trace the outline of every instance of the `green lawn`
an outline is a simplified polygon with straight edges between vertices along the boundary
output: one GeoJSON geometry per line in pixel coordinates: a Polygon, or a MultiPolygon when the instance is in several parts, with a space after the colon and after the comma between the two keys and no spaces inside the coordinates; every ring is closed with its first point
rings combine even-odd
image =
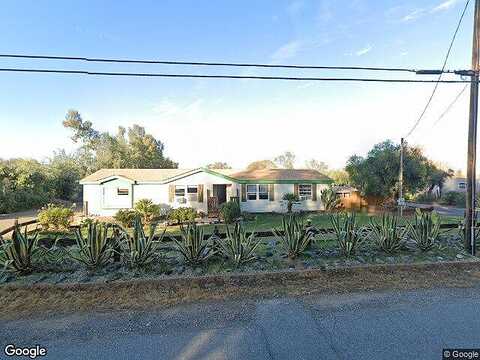
{"type": "MultiPolygon", "coordinates": [[[[270,214],[254,214],[254,219],[246,221],[244,223],[246,227],[247,231],[269,231],[275,228],[280,228],[282,221],[282,214],[270,214]]],[[[322,213],[311,213],[305,215],[305,219],[311,220],[313,226],[320,228],[331,228],[330,215],[322,213]]],[[[369,224],[371,218],[375,218],[379,219],[380,215],[375,215],[364,213],[357,213],[357,220],[359,225],[365,225],[369,224]]],[[[456,224],[461,221],[461,217],[453,217],[441,216],[442,223],[447,224],[456,224]]],[[[224,232],[224,224],[213,225],[209,224],[207,225],[202,225],[206,233],[212,233],[215,225],[220,232],[224,232]]],[[[174,234],[179,233],[181,227],[177,226],[170,226],[166,229],[168,234],[174,234]]],[[[400,224],[412,220],[412,216],[405,216],[400,220],[400,224]]],[[[159,227],[162,232],[164,228],[159,227]]]]}

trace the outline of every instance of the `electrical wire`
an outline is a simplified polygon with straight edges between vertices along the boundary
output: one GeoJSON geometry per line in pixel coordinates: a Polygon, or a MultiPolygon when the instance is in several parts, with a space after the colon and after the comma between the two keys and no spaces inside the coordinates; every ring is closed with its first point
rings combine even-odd
{"type": "Polygon", "coordinates": [[[135,77],[153,77],[176,78],[196,78],[219,79],[240,79],[263,80],[276,80],[299,81],[324,81],[347,82],[373,82],[396,83],[447,83],[451,84],[466,83],[472,83],[468,80],[431,80],[409,79],[395,79],[373,78],[348,78],[326,77],[298,77],[276,76],[221,75],[189,74],[163,73],[143,73],[121,72],[104,72],[77,70],[49,69],[17,68],[0,68],[0,72],[42,73],[49,73],[98,76],[112,76],[135,77]]]}
{"type": "Polygon", "coordinates": [[[468,88],[469,84],[466,84],[463,88],[457,95],[453,101],[449,104],[445,110],[439,117],[432,126],[433,127],[437,125],[446,115],[453,107],[457,102],[466,90],[468,88]]]}
{"type": "Polygon", "coordinates": [[[471,0],[467,0],[464,8],[451,41],[442,67],[442,73],[438,77],[438,81],[437,81],[433,90],[423,110],[411,129],[404,138],[408,138],[416,129],[426,113],[437,91],[438,87],[440,83],[449,58],[458,33],[470,1],[471,0]]]}
{"type": "Polygon", "coordinates": [[[337,70],[354,70],[377,71],[406,72],[416,73],[416,69],[400,68],[374,67],[346,66],[327,66],[305,65],[293,65],[271,64],[245,63],[210,62],[173,61],[157,60],[127,59],[103,58],[74,57],[70,56],[31,55],[25,54],[0,54],[0,58],[16,58],[35,59],[58,60],[80,61],[93,62],[120,63],[149,64],[176,65],[203,66],[226,67],[249,67],[272,68],[297,69],[337,70]]]}

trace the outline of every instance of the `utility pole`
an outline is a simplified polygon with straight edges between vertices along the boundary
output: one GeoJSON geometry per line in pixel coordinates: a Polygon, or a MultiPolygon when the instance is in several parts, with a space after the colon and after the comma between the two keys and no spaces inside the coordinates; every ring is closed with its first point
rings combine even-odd
{"type": "Polygon", "coordinates": [[[404,138],[401,138],[400,157],[400,161],[399,182],[399,197],[398,201],[400,212],[400,216],[403,217],[403,208],[404,204],[403,191],[403,174],[404,154],[404,138]]]}
{"type": "Polygon", "coordinates": [[[468,143],[467,168],[467,185],[466,208],[465,231],[465,249],[475,256],[475,237],[476,215],[476,150],[477,127],[479,84],[478,86],[480,65],[479,64],[480,56],[479,52],[480,48],[479,44],[480,38],[480,0],[476,0],[475,2],[472,61],[471,89],[470,94],[470,115],[469,120],[468,143]]]}

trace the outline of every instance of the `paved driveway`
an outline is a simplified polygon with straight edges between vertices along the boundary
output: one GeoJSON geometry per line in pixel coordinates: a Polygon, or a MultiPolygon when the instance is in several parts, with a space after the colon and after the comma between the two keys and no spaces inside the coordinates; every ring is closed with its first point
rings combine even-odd
{"type": "Polygon", "coordinates": [[[125,312],[47,317],[4,322],[0,328],[0,344],[12,343],[22,345],[40,344],[48,348],[48,359],[289,359],[440,359],[443,347],[480,347],[480,288],[465,289],[439,289],[402,292],[364,293],[251,301],[238,301],[207,303],[180,306],[153,313],[133,313],[125,312]]]}

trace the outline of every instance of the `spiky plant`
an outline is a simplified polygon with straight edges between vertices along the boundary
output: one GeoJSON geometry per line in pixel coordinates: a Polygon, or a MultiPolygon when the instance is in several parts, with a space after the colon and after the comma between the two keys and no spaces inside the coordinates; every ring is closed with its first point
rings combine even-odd
{"type": "Polygon", "coordinates": [[[313,232],[306,228],[304,225],[303,219],[299,216],[295,215],[287,215],[282,218],[282,229],[273,229],[274,235],[278,238],[283,249],[289,258],[293,259],[302,254],[311,243],[314,237],[313,232]]]}
{"type": "Polygon", "coordinates": [[[341,202],[341,200],[339,196],[335,190],[330,186],[322,191],[320,195],[320,199],[324,207],[324,211],[330,212],[338,208],[341,202]]]}
{"type": "Polygon", "coordinates": [[[430,213],[426,212],[422,212],[417,208],[415,216],[414,221],[407,224],[409,237],[413,240],[418,248],[422,251],[427,251],[431,249],[434,245],[440,233],[440,221],[437,216],[435,212],[430,213]]]}
{"type": "Polygon", "coordinates": [[[181,228],[181,234],[182,240],[178,241],[177,239],[173,238],[176,246],[176,250],[182,255],[186,263],[196,266],[206,261],[215,254],[215,250],[210,246],[209,241],[204,239],[204,232],[202,228],[193,223],[189,223],[186,227],[182,225],[181,228]]]}
{"type": "Polygon", "coordinates": [[[376,246],[381,250],[389,254],[394,253],[401,249],[408,233],[408,228],[398,226],[398,217],[394,215],[383,214],[381,219],[379,222],[373,218],[370,219],[370,236],[373,240],[376,246]]]}
{"type": "Polygon", "coordinates": [[[16,225],[13,232],[11,239],[4,239],[0,237],[0,262],[5,270],[15,272],[22,274],[30,274],[33,270],[33,257],[39,252],[38,239],[38,231],[34,231],[33,235],[29,235],[27,227],[25,227],[22,233],[20,226],[16,225]]]}
{"type": "Polygon", "coordinates": [[[364,238],[363,231],[358,225],[356,221],[356,213],[347,213],[345,214],[336,214],[330,215],[330,219],[339,248],[343,255],[348,257],[352,255],[356,252],[358,245],[362,242],[364,238]]]}
{"type": "Polygon", "coordinates": [[[96,223],[88,225],[86,238],[82,234],[81,229],[75,229],[75,234],[77,249],[68,251],[68,253],[72,259],[78,261],[86,266],[90,269],[94,269],[99,268],[107,264],[113,254],[113,250],[111,244],[108,240],[108,235],[111,225],[103,224],[94,224],[96,223]]]}
{"type": "MultiPolygon", "coordinates": [[[[155,258],[156,253],[155,248],[154,237],[157,224],[152,224],[150,227],[148,236],[146,236],[140,218],[136,218],[134,224],[133,233],[132,237],[124,230],[120,228],[120,231],[115,231],[114,233],[115,241],[120,244],[121,253],[123,254],[125,262],[129,267],[136,268],[144,267],[152,262],[155,258]]],[[[160,236],[159,241],[163,239],[166,230],[166,228],[160,236]]]]}
{"type": "Polygon", "coordinates": [[[232,230],[230,230],[229,226],[226,226],[226,239],[218,241],[218,247],[221,254],[233,262],[236,267],[240,265],[254,260],[255,256],[254,253],[260,242],[256,239],[256,235],[253,231],[248,237],[245,227],[238,222],[237,222],[232,230]]]}

